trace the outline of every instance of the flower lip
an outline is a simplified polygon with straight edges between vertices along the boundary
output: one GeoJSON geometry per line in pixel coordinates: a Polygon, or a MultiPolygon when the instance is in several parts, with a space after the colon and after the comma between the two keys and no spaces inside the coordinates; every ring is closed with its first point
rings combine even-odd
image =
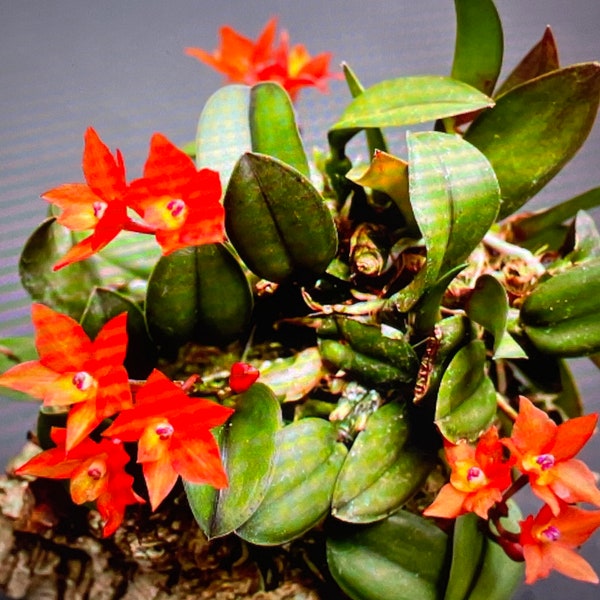
{"type": "Polygon", "coordinates": [[[553,467],[555,463],[555,457],[551,454],[540,454],[534,461],[540,466],[543,471],[545,471],[553,467]]]}
{"type": "Polygon", "coordinates": [[[168,202],[167,206],[167,210],[169,210],[174,218],[177,218],[181,216],[185,218],[185,214],[187,207],[186,203],[181,199],[173,199],[168,202]]]}
{"type": "Polygon", "coordinates": [[[482,470],[478,467],[470,467],[467,473],[467,480],[470,482],[477,482],[482,480],[485,476],[482,470]]]}
{"type": "Polygon", "coordinates": [[[541,532],[540,537],[543,535],[544,541],[548,541],[552,542],[557,541],[560,537],[560,531],[555,525],[550,525],[541,532]]]}
{"type": "Polygon", "coordinates": [[[94,383],[94,379],[88,372],[84,371],[79,371],[73,375],[72,381],[74,386],[80,391],[84,391],[90,388],[94,383]]]}
{"type": "Polygon", "coordinates": [[[156,426],[155,432],[160,439],[164,441],[170,439],[174,433],[174,427],[168,422],[164,422],[156,426]]]}

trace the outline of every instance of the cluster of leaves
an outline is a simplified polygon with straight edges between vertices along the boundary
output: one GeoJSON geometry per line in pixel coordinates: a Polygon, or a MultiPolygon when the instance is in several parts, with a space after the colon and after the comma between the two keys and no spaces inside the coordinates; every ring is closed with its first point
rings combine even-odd
{"type": "Polygon", "coordinates": [[[508,598],[522,577],[524,558],[528,583],[555,569],[580,580],[598,581],[590,566],[573,551],[598,527],[600,511],[583,511],[576,502],[599,504],[600,493],[588,468],[574,457],[592,434],[597,417],[585,416],[565,358],[600,352],[600,235],[586,210],[600,203],[598,188],[537,214],[515,214],[577,152],[593,125],[600,97],[600,64],[590,63],[561,67],[550,29],[501,85],[496,85],[502,62],[502,28],[493,2],[456,0],[458,34],[452,76],[404,77],[365,88],[347,64],[343,72],[353,99],[328,134],[329,152],[318,155],[312,170],[300,137],[291,100],[301,85],[322,85],[329,76],[327,54],[312,60],[302,46],[289,51],[286,34],[276,47],[274,19],[254,42],[225,27],[217,52],[188,51],[240,83],[221,88],[208,101],[200,117],[192,158],[155,133],[142,177],[127,184],[121,153],[112,154],[91,128],[86,134],[83,165],[86,184],[65,184],[42,195],[62,212],[49,218],[32,235],[21,256],[21,280],[33,299],[38,359],[17,365],[0,377],[0,384],[42,398],[46,407],[63,407],[67,426],[38,434],[46,450],[19,469],[21,473],[70,479],[74,502],[96,501],[108,534],[120,524],[126,506],[147,498],[156,510],[181,474],[192,511],[208,538],[234,533],[253,544],[282,544],[325,522],[328,568],[343,590],[356,599],[411,597],[457,599],[508,598]],[[407,160],[390,153],[382,128],[431,122],[435,131],[406,132],[407,160]],[[520,517],[511,495],[526,482],[545,504],[537,516],[520,517]],[[370,164],[353,166],[346,147],[363,129],[372,155],[370,164]],[[134,491],[124,443],[135,442],[147,489],[134,491]],[[140,232],[153,235],[163,252],[138,240],[140,232]]]}

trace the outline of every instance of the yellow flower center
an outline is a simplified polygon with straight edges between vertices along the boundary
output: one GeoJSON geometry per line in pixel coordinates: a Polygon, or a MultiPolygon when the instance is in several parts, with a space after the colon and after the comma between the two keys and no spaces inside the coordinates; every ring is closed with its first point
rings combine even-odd
{"type": "Polygon", "coordinates": [[[556,462],[555,458],[552,454],[546,453],[544,454],[529,454],[525,456],[522,462],[524,470],[530,474],[535,474],[537,483],[544,485],[548,483],[553,478],[552,468],[556,462]]]}
{"type": "Polygon", "coordinates": [[[189,212],[189,208],[185,201],[179,198],[173,198],[169,196],[162,196],[151,203],[144,211],[144,220],[149,224],[161,230],[175,230],[181,228],[185,221],[189,212]]]}
{"type": "Polygon", "coordinates": [[[80,391],[85,391],[94,385],[95,381],[93,377],[89,373],[85,371],[81,371],[74,374],[72,380],[73,385],[80,391]]]}
{"type": "Polygon", "coordinates": [[[488,480],[483,470],[475,463],[471,461],[460,461],[456,463],[455,468],[451,476],[451,484],[460,491],[465,492],[473,492],[484,487],[488,484],[488,480]]]}

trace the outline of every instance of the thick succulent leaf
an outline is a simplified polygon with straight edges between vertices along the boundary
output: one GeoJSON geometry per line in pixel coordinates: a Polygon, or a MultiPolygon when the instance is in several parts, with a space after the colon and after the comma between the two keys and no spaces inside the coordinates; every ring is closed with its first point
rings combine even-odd
{"type": "Polygon", "coordinates": [[[438,600],[440,584],[444,576],[447,547],[447,536],[437,526],[421,517],[404,511],[400,511],[380,523],[368,526],[355,526],[349,525],[333,528],[327,541],[327,559],[331,573],[344,592],[354,600],[438,600]]]}
{"type": "Polygon", "coordinates": [[[123,312],[127,312],[127,351],[124,364],[130,377],[137,379],[146,379],[155,365],[157,358],[157,351],[148,333],[143,313],[140,307],[130,299],[112,290],[104,288],[95,288],[90,296],[88,303],[81,319],[81,325],[90,338],[94,339],[107,321],[123,312]]]}
{"type": "Polygon", "coordinates": [[[502,199],[498,219],[503,218],[513,213],[551,180],[574,155],[586,139],[595,121],[600,94],[600,63],[582,63],[548,73],[514,88],[499,98],[493,110],[483,112],[473,123],[464,138],[478,148],[489,160],[497,176],[502,192],[502,199]]]}
{"type": "Polygon", "coordinates": [[[277,359],[271,362],[265,367],[260,367],[260,381],[269,386],[276,396],[283,402],[290,402],[300,400],[312,391],[319,383],[326,372],[323,365],[319,351],[317,347],[309,347],[290,357],[277,359]]]}
{"type": "Polygon", "coordinates": [[[341,510],[344,521],[343,512],[345,506],[379,480],[397,461],[408,438],[409,428],[405,410],[397,403],[390,403],[381,407],[370,416],[363,431],[358,434],[345,461],[336,483],[332,503],[333,514],[337,516],[341,510]]]}
{"type": "MultiPolygon", "coordinates": [[[[418,229],[410,202],[409,195],[408,162],[385,152],[376,150],[373,155],[370,165],[353,167],[345,176],[355,183],[364,187],[368,187],[386,194],[393,200],[404,218],[408,230],[406,235],[418,235],[418,229]]],[[[368,133],[375,130],[367,130],[368,133]]]]}
{"type": "Polygon", "coordinates": [[[334,484],[347,452],[346,447],[336,441],[336,432],[331,422],[321,419],[309,418],[292,423],[279,431],[271,481],[264,498],[257,510],[236,532],[242,538],[252,543],[264,545],[282,544],[301,535],[317,524],[329,511],[334,484]]]}
{"type": "Polygon", "coordinates": [[[291,166],[308,178],[310,177],[310,170],[295,119],[295,112],[289,96],[279,84],[271,82],[263,82],[253,86],[250,90],[249,121],[252,146],[252,151],[274,157],[291,166]]]}
{"type": "Polygon", "coordinates": [[[224,190],[236,162],[243,153],[252,150],[252,142],[248,116],[250,104],[250,90],[248,86],[235,84],[222,87],[209,98],[202,111],[199,120],[196,138],[196,164],[198,168],[208,168],[219,172],[224,190]]]}
{"type": "Polygon", "coordinates": [[[253,297],[242,267],[229,249],[224,244],[211,244],[182,249],[160,258],[149,280],[145,312],[149,331],[152,338],[164,354],[171,354],[184,344],[191,341],[205,344],[224,345],[236,339],[245,332],[250,320],[253,303],[253,297]]]}
{"type": "Polygon", "coordinates": [[[52,271],[54,264],[73,246],[73,237],[67,229],[57,224],[54,218],[48,218],[32,234],[26,242],[19,261],[19,273],[22,284],[33,300],[44,304],[77,320],[81,317],[92,289],[100,283],[99,276],[92,262],[88,260],[75,263],[58,271],[52,271]]]}
{"type": "MultiPolygon", "coordinates": [[[[516,590],[523,581],[526,563],[513,561],[500,546],[488,536],[485,538],[482,561],[476,578],[469,593],[464,600],[505,600],[512,597],[516,590]]],[[[518,523],[522,516],[517,504],[512,500],[508,502],[509,512],[508,516],[501,519],[502,526],[507,530],[514,533],[518,533],[520,528],[518,523]]]]}
{"type": "Polygon", "coordinates": [[[232,174],[224,200],[227,234],[243,260],[254,273],[265,279],[276,282],[313,278],[323,273],[337,252],[337,233],[331,216],[321,196],[308,179],[300,173],[276,159],[260,154],[246,153],[240,158],[232,174]]]}
{"type": "Polygon", "coordinates": [[[219,430],[218,437],[222,460],[229,479],[229,487],[218,491],[211,486],[184,482],[189,504],[198,523],[208,538],[223,536],[239,527],[250,518],[265,497],[271,478],[276,447],[277,433],[281,426],[281,413],[279,403],[268,387],[257,382],[237,398],[235,412],[227,424],[219,430]]]}
{"type": "Polygon", "coordinates": [[[368,88],[347,106],[339,120],[331,129],[329,133],[330,145],[336,149],[343,148],[349,139],[359,131],[366,128],[395,127],[425,122],[474,111],[493,105],[493,101],[488,97],[469,85],[447,76],[413,76],[383,81],[368,88]]]}
{"type": "Polygon", "coordinates": [[[407,134],[409,157],[409,181],[410,201],[415,219],[423,237],[427,251],[426,265],[411,284],[398,294],[396,301],[404,312],[446,272],[461,263],[479,243],[496,218],[499,204],[500,192],[494,172],[486,158],[475,148],[457,136],[436,132],[421,132],[407,134]]]}
{"type": "Polygon", "coordinates": [[[456,518],[452,535],[452,555],[449,575],[443,600],[464,600],[478,572],[485,541],[484,536],[479,526],[480,518],[474,513],[468,513],[456,518]]]}
{"type": "Polygon", "coordinates": [[[507,294],[504,288],[494,276],[485,274],[477,279],[474,289],[466,304],[466,311],[468,316],[474,321],[478,323],[491,333],[494,339],[494,351],[497,351],[506,332],[507,319],[509,307],[507,294]]]}
{"type": "Polygon", "coordinates": [[[457,352],[450,363],[441,381],[435,413],[435,422],[444,437],[454,443],[463,439],[474,440],[491,425],[496,413],[496,393],[493,383],[485,371],[486,350],[482,340],[473,340],[457,352]]]}
{"type": "Polygon", "coordinates": [[[495,95],[498,96],[523,83],[559,68],[559,64],[558,49],[550,26],[547,26],[542,37],[524,57],[498,89],[495,95]]]}
{"type": "Polygon", "coordinates": [[[455,0],[455,5],[457,24],[457,30],[453,64],[451,74],[453,78],[464,82],[486,94],[491,95],[502,65],[503,51],[503,35],[501,22],[493,0],[479,0],[475,3],[471,0],[455,0]]]}

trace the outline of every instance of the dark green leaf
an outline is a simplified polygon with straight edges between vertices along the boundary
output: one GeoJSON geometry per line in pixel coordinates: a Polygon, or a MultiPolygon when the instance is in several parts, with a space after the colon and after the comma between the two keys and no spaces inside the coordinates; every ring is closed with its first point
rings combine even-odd
{"type": "Polygon", "coordinates": [[[331,573],[344,592],[355,600],[438,600],[440,584],[442,580],[447,549],[447,536],[435,525],[419,516],[402,510],[381,522],[368,526],[341,526],[334,529],[327,541],[327,559],[331,573]]]}
{"type": "Polygon", "coordinates": [[[271,481],[264,498],[257,510],[236,532],[242,538],[253,543],[267,545],[282,544],[301,535],[319,522],[329,511],[333,487],[346,454],[346,447],[336,441],[336,430],[330,422],[315,418],[307,418],[289,425],[279,431],[271,481]]]}
{"type": "Polygon", "coordinates": [[[43,222],[28,239],[21,254],[19,265],[19,272],[22,284],[34,301],[42,303],[77,320],[81,317],[93,287],[100,284],[98,273],[91,261],[76,262],[58,271],[52,271],[54,264],[73,246],[73,239],[69,231],[56,223],[53,217],[43,222]]]}
{"type": "Polygon", "coordinates": [[[242,525],[256,511],[266,494],[272,474],[276,445],[276,435],[281,426],[281,413],[279,403],[268,387],[257,382],[237,398],[236,411],[227,424],[220,429],[218,436],[222,460],[229,479],[229,487],[218,491],[211,486],[184,482],[187,495],[192,511],[204,533],[210,538],[226,535],[242,525]]]}
{"type": "Polygon", "coordinates": [[[249,323],[253,302],[252,293],[242,268],[237,260],[224,244],[211,244],[182,249],[160,258],[149,280],[146,305],[146,319],[151,336],[165,354],[170,354],[186,343],[192,341],[205,344],[221,345],[229,343],[244,333],[249,323]]]}
{"type": "Polygon", "coordinates": [[[239,160],[232,174],[224,200],[227,233],[241,257],[251,270],[262,278],[276,282],[313,278],[323,273],[337,252],[337,233],[331,216],[321,196],[306,177],[278,160],[261,154],[246,153],[239,160]]]}
{"type": "Polygon", "coordinates": [[[595,121],[600,93],[600,63],[583,63],[548,73],[514,88],[499,98],[494,109],[486,111],[477,118],[465,134],[465,139],[477,147],[489,160],[497,176],[503,194],[498,218],[502,219],[514,212],[551,180],[574,155],[586,139],[595,121]]]}
{"type": "Polygon", "coordinates": [[[451,76],[470,85],[486,94],[491,95],[502,65],[503,49],[503,35],[501,22],[495,6],[492,0],[455,0],[455,4],[457,23],[457,30],[453,64],[451,76]]]}
{"type": "Polygon", "coordinates": [[[483,342],[479,340],[473,340],[456,353],[443,376],[439,390],[435,416],[435,422],[445,438],[455,443],[462,439],[475,440],[491,425],[496,413],[496,395],[494,384],[485,372],[486,351],[483,342]]]}

